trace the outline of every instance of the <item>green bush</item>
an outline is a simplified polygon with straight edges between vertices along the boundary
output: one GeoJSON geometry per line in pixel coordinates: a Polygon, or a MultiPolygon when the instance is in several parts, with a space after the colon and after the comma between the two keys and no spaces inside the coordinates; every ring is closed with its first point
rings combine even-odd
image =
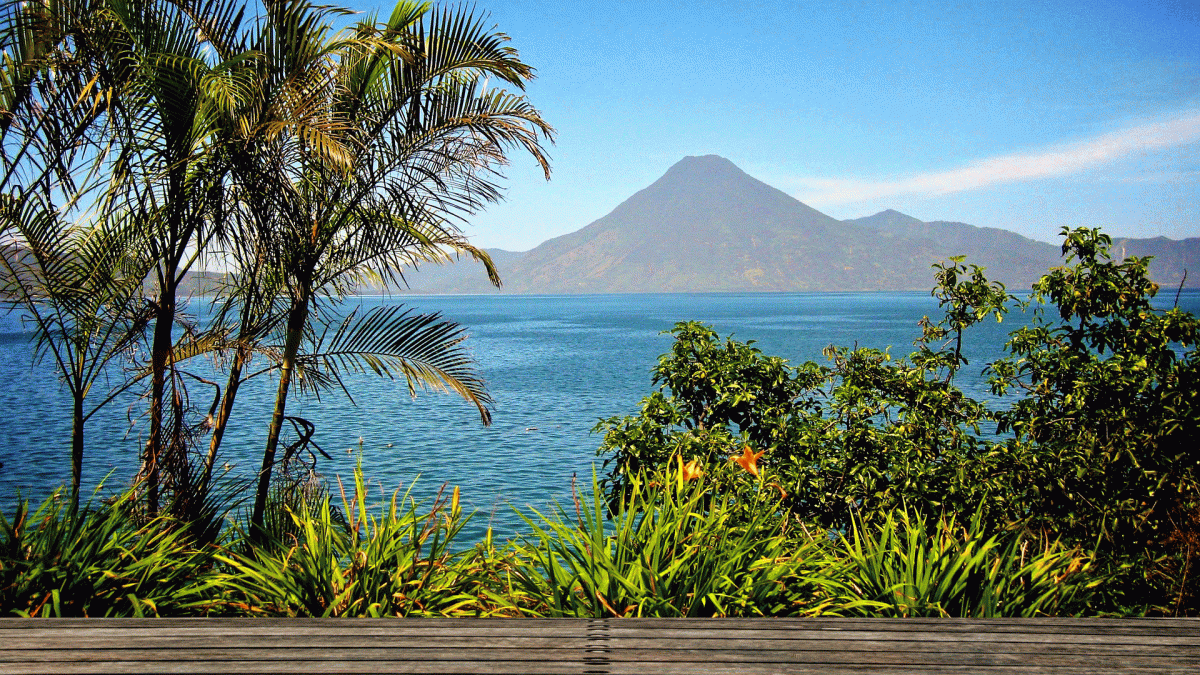
{"type": "Polygon", "coordinates": [[[1007,407],[992,409],[962,393],[953,382],[965,361],[961,348],[964,331],[991,315],[1000,319],[1012,302],[1004,288],[958,258],[937,267],[935,295],[945,313],[937,323],[925,317],[915,352],[902,360],[875,349],[828,347],[829,367],[809,362],[796,367],[731,338],[722,342],[710,328],[695,322],[674,327],[675,343],[653,371],[658,390],[643,400],[639,415],[600,421],[608,473],[601,481],[614,510],[630,499],[631,476],[666,465],[673,456],[695,458],[712,476],[725,476],[717,492],[731,498],[746,499],[749,482],[741,474],[715,472],[733,456],[753,452],[783,495],[778,515],[840,532],[890,519],[901,510],[918,519],[937,519],[946,514],[971,514],[987,532],[1014,529],[1096,553],[1094,572],[1110,582],[1089,599],[1088,611],[1196,613],[1200,608],[1200,584],[1190,572],[1200,561],[1200,443],[1200,364],[1195,349],[1200,323],[1188,312],[1151,306],[1157,288],[1147,277],[1148,259],[1109,260],[1109,238],[1093,229],[1063,230],[1066,265],[1053,269],[1034,286],[1032,324],[1011,333],[1007,357],[988,366],[989,383],[1007,407]],[[1055,308],[1057,317],[1047,317],[1046,304],[1055,308]]]}
{"type": "Polygon", "coordinates": [[[661,357],[652,377],[659,390],[643,400],[640,415],[602,420],[596,429],[605,433],[600,449],[609,471],[602,481],[610,502],[619,501],[627,485],[626,477],[645,467],[656,467],[674,455],[696,457],[710,468],[749,447],[763,454],[762,465],[773,469],[787,497],[782,508],[803,521],[842,531],[851,527],[855,514],[884,514],[908,504],[928,513],[979,509],[975,498],[997,445],[979,437],[980,424],[993,421],[991,412],[955,387],[952,378],[965,361],[961,354],[962,331],[991,314],[1002,315],[1009,297],[1000,285],[987,282],[979,267],[966,268],[958,259],[939,267],[937,295],[947,314],[938,324],[925,318],[918,351],[905,360],[875,349],[828,347],[831,367],[808,362],[793,368],[780,358],[764,356],[756,347],[729,339],[722,343],[711,328],[696,322],[679,323],[672,331],[676,339],[671,352],[661,357]],[[950,338],[936,350],[929,345],[950,338]]]}
{"type": "Polygon", "coordinates": [[[1111,587],[1110,606],[1179,612],[1200,610],[1200,586],[1186,570],[1200,562],[1195,543],[1200,533],[1200,360],[1195,349],[1200,333],[1197,317],[1176,308],[1157,310],[1150,304],[1159,289],[1147,276],[1148,258],[1130,258],[1118,263],[1108,258],[1109,238],[1094,230],[1063,231],[1068,265],[1053,269],[1034,286],[1034,322],[1012,333],[1008,346],[1011,356],[990,366],[994,392],[1021,394],[1013,406],[999,415],[1001,429],[1013,432],[1009,447],[1029,459],[1012,475],[1008,490],[1026,508],[1022,522],[1029,528],[1095,547],[1121,583],[1111,587]],[[1049,317],[1046,304],[1058,310],[1049,317]]]}

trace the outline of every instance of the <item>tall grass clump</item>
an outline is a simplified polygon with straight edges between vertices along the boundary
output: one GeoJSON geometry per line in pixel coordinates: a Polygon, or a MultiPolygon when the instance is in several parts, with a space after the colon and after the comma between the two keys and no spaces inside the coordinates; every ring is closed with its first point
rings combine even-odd
{"type": "Polygon", "coordinates": [[[590,499],[576,499],[574,520],[561,506],[546,515],[534,510],[533,517],[523,515],[533,534],[517,546],[518,578],[528,597],[538,599],[540,612],[549,617],[638,617],[775,615],[796,612],[797,598],[803,595],[802,569],[824,555],[821,539],[793,536],[776,516],[774,505],[764,498],[756,510],[714,493],[710,483],[688,481],[668,470],[630,477],[625,497],[610,508],[596,480],[590,499]]]}
{"type": "Polygon", "coordinates": [[[469,519],[462,515],[457,487],[449,498],[440,493],[425,511],[411,496],[411,488],[402,494],[398,489],[373,507],[361,469],[355,470],[352,494],[341,491],[339,508],[327,493],[314,502],[301,502],[298,511],[284,505],[285,515],[293,525],[282,539],[246,548],[246,554],[228,551],[216,557],[229,570],[217,577],[227,606],[247,615],[324,617],[347,616],[441,616],[470,615],[480,613],[473,570],[465,554],[454,553],[451,545],[469,519]]]}
{"type": "Polygon", "coordinates": [[[839,538],[838,565],[822,583],[837,600],[830,605],[831,613],[881,617],[1025,617],[1070,614],[1082,608],[1102,580],[1091,574],[1092,558],[1076,548],[1068,548],[1055,541],[1037,541],[1016,530],[987,535],[979,517],[961,525],[953,515],[932,520],[903,510],[888,513],[873,524],[857,520],[851,532],[839,538]]]}
{"type": "Polygon", "coordinates": [[[338,481],[337,502],[328,490],[284,490],[271,505],[290,525],[261,542],[239,527],[219,542],[198,547],[188,525],[161,517],[147,521],[129,494],[73,514],[66,501],[53,497],[32,514],[22,502],[11,521],[0,515],[0,612],[18,616],[102,616],[225,615],[294,617],[475,616],[619,617],[749,616],[1022,617],[1094,613],[1094,599],[1110,576],[1099,571],[1091,554],[1014,529],[989,530],[983,518],[930,517],[903,510],[859,518],[847,532],[816,529],[789,518],[779,505],[784,497],[762,474],[752,483],[730,464],[702,474],[677,463],[679,467],[632,475],[620,500],[608,500],[594,478],[591,495],[576,498],[573,507],[523,514],[529,534],[497,547],[489,536],[470,550],[455,545],[466,522],[456,489],[423,505],[401,490],[372,497],[359,467],[349,490],[338,481]],[[740,479],[748,489],[727,490],[740,479]]]}
{"type": "Polygon", "coordinates": [[[0,512],[0,613],[25,617],[133,617],[202,613],[210,603],[211,586],[204,571],[212,565],[210,549],[197,550],[187,537],[187,528],[163,516],[144,521],[131,490],[110,503],[94,506],[91,501],[76,513],[56,492],[31,514],[26,501],[19,502],[11,521],[0,512]]]}

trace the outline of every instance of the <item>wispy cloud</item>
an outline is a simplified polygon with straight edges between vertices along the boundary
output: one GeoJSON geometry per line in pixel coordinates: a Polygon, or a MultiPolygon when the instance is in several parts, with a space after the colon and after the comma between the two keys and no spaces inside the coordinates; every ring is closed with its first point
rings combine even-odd
{"type": "Polygon", "coordinates": [[[1200,171],[1168,171],[1148,173],[1141,173],[1134,175],[1119,176],[1112,179],[1117,182],[1129,184],[1138,183],[1147,183],[1189,185],[1193,185],[1200,182],[1200,171]]]}
{"type": "Polygon", "coordinates": [[[1041,150],[1000,156],[979,160],[958,168],[879,180],[872,179],[803,177],[794,180],[796,197],[815,206],[833,206],[898,196],[936,196],[993,186],[1068,175],[1109,164],[1138,153],[1190,144],[1200,140],[1200,112],[1193,111],[1171,118],[1129,127],[1083,141],[1049,147],[1041,150]]]}

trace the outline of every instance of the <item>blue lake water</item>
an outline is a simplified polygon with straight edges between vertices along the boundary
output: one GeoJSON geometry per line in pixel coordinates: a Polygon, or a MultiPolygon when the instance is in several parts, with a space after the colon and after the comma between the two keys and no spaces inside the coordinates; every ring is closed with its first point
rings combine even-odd
{"type": "MultiPolygon", "coordinates": [[[[590,432],[599,418],[634,413],[640,398],[651,392],[650,369],[672,341],[663,332],[682,319],[708,322],[720,335],[754,341],[763,352],[796,362],[825,361],[820,351],[829,344],[888,348],[897,356],[910,354],[922,315],[938,316],[937,302],[926,293],[798,293],[790,294],[692,294],[561,296],[416,296],[358,299],[365,307],[402,303],[423,312],[438,311],[469,329],[468,343],[496,401],[493,425],[483,428],[474,407],[450,395],[427,392],[410,399],[404,383],[362,374],[348,381],[357,406],[339,392],[326,392],[320,399],[293,395],[287,413],[309,419],[318,426],[314,440],[334,458],[317,464],[324,476],[350,477],[361,443],[363,467],[370,481],[389,491],[417,480],[414,495],[428,496],[444,483],[461,486],[463,504],[479,511],[465,537],[478,538],[490,523],[500,539],[525,529],[511,507],[544,507],[554,500],[569,504],[572,475],[589,490],[599,436],[590,432]]],[[[0,429],[0,506],[9,511],[18,491],[37,501],[69,479],[69,397],[59,384],[50,363],[30,365],[31,339],[14,316],[0,316],[0,405],[8,417],[0,429]]],[[[137,468],[138,453],[148,426],[136,397],[122,398],[88,422],[84,486],[95,485],[111,472],[110,486],[125,486],[137,468]]],[[[259,466],[275,383],[262,376],[242,387],[220,461],[230,464],[229,476],[250,476],[259,466]]],[[[1006,334],[1028,320],[1018,312],[1001,324],[987,323],[969,331],[965,351],[970,360],[958,384],[980,399],[990,396],[979,375],[985,363],[1001,356],[1006,334]]],[[[1200,313],[1200,291],[1183,292],[1180,306],[1200,313]]],[[[195,404],[206,408],[211,395],[204,386],[191,385],[195,404]]]]}

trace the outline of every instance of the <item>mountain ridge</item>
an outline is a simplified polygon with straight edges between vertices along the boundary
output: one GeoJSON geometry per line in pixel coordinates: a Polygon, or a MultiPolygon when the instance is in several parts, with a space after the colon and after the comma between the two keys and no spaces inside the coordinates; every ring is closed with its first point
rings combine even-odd
{"type": "MultiPolygon", "coordinates": [[[[1059,246],[1030,239],[1014,232],[950,221],[925,222],[891,209],[860,218],[839,221],[752,177],[723,157],[707,155],[683,158],[650,185],[627,198],[606,215],[576,231],[552,238],[524,253],[490,249],[504,283],[502,292],[522,293],[698,292],[928,290],[933,284],[932,263],[963,254],[968,262],[988,268],[988,278],[1004,282],[1010,289],[1027,288],[1052,266],[1061,264],[1059,246]]],[[[1186,269],[1200,267],[1200,237],[1177,241],[1161,237],[1150,239],[1114,238],[1114,255],[1158,255],[1151,265],[1152,278],[1164,286],[1179,285],[1186,269]]],[[[427,266],[406,275],[413,293],[491,293],[481,266],[460,263],[439,268],[427,266]]],[[[1188,287],[1200,287],[1200,273],[1188,277],[1188,287]]]]}

